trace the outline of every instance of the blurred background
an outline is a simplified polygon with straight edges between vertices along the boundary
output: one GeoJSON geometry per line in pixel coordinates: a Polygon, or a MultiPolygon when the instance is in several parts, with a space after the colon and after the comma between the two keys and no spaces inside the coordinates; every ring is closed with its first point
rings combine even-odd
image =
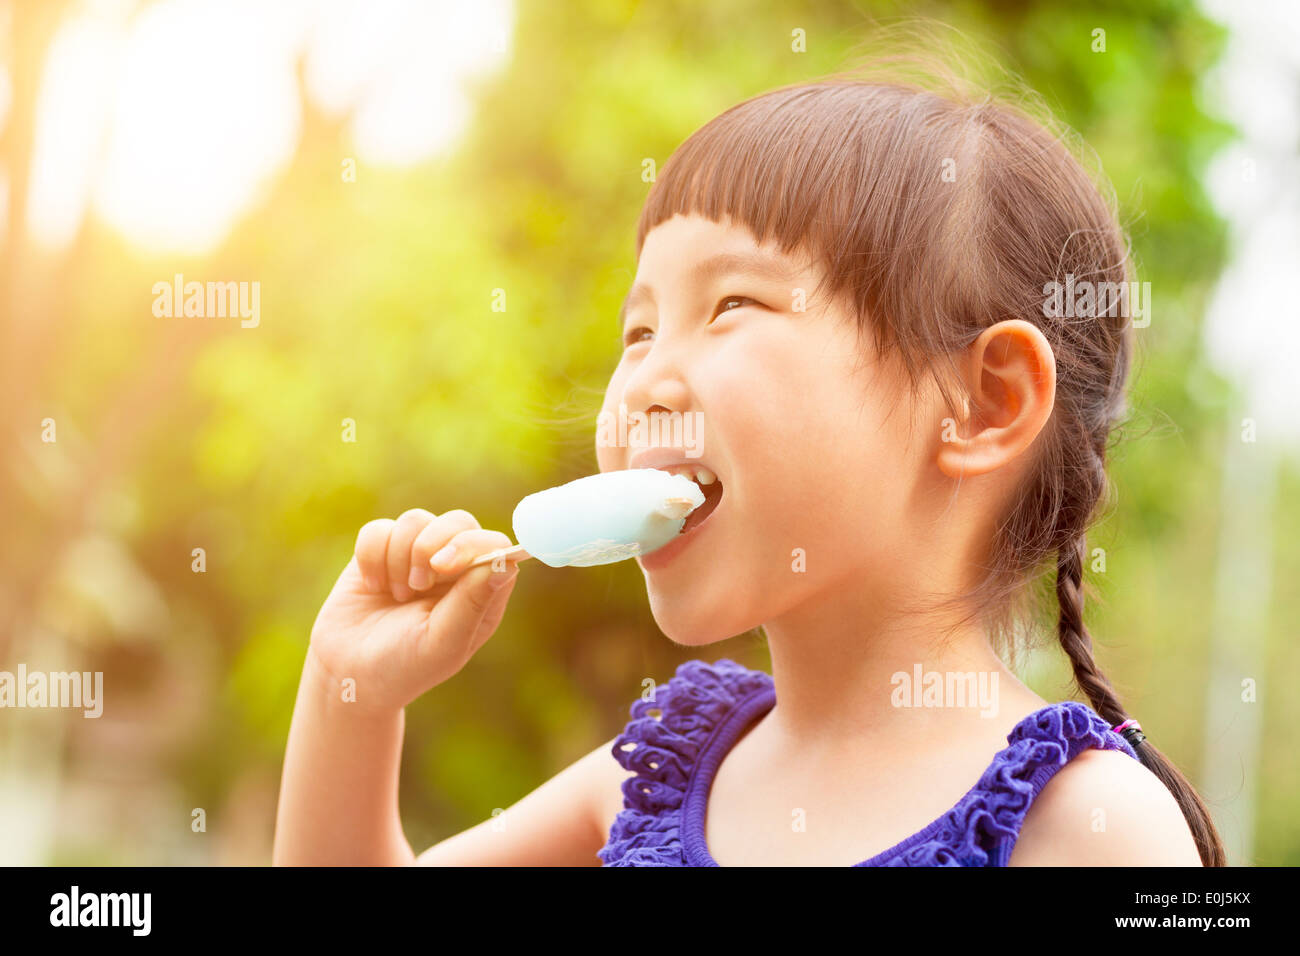
{"type": "MultiPolygon", "coordinates": [[[[1088,613],[1101,664],[1149,735],[1193,780],[1217,817],[1234,864],[1300,864],[1300,759],[1289,735],[1300,719],[1296,695],[1300,541],[1297,267],[1300,263],[1300,4],[1165,0],[872,2],[541,0],[260,2],[256,0],[0,1],[0,337],[0,669],[103,671],[106,704],[99,720],[70,709],[0,709],[0,864],[268,864],[283,751],[310,626],[365,521],[416,507],[467,510],[502,531],[521,496],[595,471],[594,428],[599,399],[620,352],[613,318],[635,272],[634,227],[645,193],[643,159],[662,164],[687,135],[724,109],[763,90],[838,70],[879,20],[930,16],[989,46],[1094,147],[1115,187],[1153,305],[1132,393],[1138,428],[1113,461],[1118,503],[1088,542],[1107,551],[1088,613]],[[182,280],[258,283],[257,321],[155,315],[155,287],[182,280]]],[[[623,726],[646,677],[661,681],[692,656],[769,667],[758,633],[694,651],[673,645],[655,628],[634,561],[594,569],[527,569],[502,628],[461,674],[409,708],[400,798],[407,835],[417,852],[514,802],[623,726]]],[[[1024,660],[1024,677],[1049,701],[1073,696],[1063,655],[1049,646],[1024,660]]]]}

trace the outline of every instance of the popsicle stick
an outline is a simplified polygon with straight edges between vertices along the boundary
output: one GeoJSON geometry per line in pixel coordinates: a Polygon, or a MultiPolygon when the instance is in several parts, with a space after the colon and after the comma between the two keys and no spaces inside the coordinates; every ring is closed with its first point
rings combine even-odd
{"type": "Polygon", "coordinates": [[[498,558],[519,561],[530,559],[532,555],[527,552],[522,545],[517,544],[507,548],[498,549],[484,554],[474,559],[466,566],[465,571],[484,564],[490,564],[498,558]]]}

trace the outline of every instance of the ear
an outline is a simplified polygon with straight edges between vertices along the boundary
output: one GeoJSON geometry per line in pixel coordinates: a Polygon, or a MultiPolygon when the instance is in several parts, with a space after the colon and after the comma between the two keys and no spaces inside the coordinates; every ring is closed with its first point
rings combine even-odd
{"type": "Polygon", "coordinates": [[[945,475],[953,478],[988,473],[1011,461],[1028,448],[1046,424],[1054,406],[1056,378],[1055,354],[1039,329],[1025,320],[1006,320],[987,328],[967,350],[963,371],[971,399],[954,438],[950,432],[939,447],[937,463],[945,475]]]}

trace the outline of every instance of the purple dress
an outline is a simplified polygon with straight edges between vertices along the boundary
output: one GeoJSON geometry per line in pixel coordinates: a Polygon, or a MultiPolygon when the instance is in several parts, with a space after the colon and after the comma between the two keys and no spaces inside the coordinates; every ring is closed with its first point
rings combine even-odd
{"type": "MultiPolygon", "coordinates": [[[[636,774],[623,782],[624,808],[614,820],[606,845],[597,853],[604,866],[717,866],[706,848],[704,827],[707,798],[718,765],[744,731],[776,703],[772,677],[723,658],[712,664],[697,660],[682,663],[667,684],[657,685],[653,702],[639,699],[630,708],[631,719],[611,750],[622,766],[636,774]]],[[[1008,746],[997,753],[978,781],[951,809],[916,833],[855,866],[1005,866],[1031,803],[1053,774],[1084,749],[1118,750],[1136,759],[1136,753],[1097,713],[1082,703],[1066,701],[1044,707],[1021,720],[1007,736],[1008,746]]]]}

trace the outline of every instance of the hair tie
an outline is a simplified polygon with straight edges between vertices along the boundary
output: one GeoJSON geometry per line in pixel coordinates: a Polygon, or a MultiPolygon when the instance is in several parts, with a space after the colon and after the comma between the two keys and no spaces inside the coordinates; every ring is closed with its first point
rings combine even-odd
{"type": "Polygon", "coordinates": [[[1127,742],[1134,747],[1146,739],[1145,735],[1141,732],[1140,725],[1137,720],[1130,718],[1111,729],[1115,732],[1124,736],[1127,742]]]}

